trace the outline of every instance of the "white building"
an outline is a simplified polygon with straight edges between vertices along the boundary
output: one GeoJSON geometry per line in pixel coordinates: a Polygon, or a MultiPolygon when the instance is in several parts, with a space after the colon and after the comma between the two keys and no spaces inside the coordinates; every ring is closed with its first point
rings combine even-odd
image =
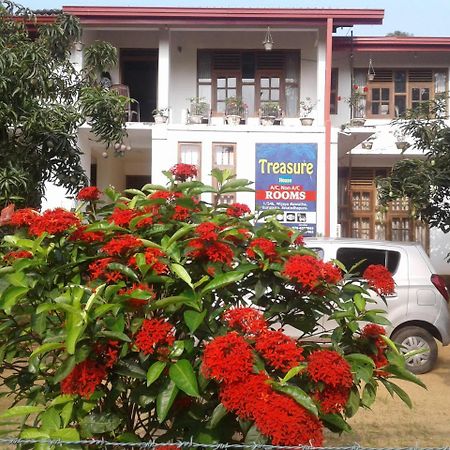
{"type": "MultiPolygon", "coordinates": [[[[108,41],[118,48],[120,63],[111,73],[113,84],[126,85],[140,108],[140,117],[131,114],[126,145],[132,148],[123,158],[103,157],[104,148],[90,139],[88,127],[80,130],[80,144],[84,152],[84,165],[93,182],[102,189],[111,184],[120,189],[138,187],[147,182],[164,183],[162,172],[178,162],[196,163],[203,182],[211,183],[210,170],[215,167],[230,168],[238,177],[256,180],[256,193],[242,193],[227,200],[265,207],[280,207],[285,210],[282,220],[293,226],[307,226],[310,233],[399,240],[420,240],[430,252],[434,263],[442,274],[450,273],[444,259],[449,250],[447,238],[416,223],[410,217],[407,203],[398,202],[383,214],[377,209],[374,177],[387,173],[393,162],[402,157],[389,124],[397,115],[440,92],[448,91],[450,38],[333,37],[337,28],[365,24],[382,24],[384,10],[350,9],[168,8],[164,7],[96,7],[65,7],[64,12],[78,16],[83,27],[83,42],[89,44],[96,40],[108,41]],[[226,124],[226,100],[229,96],[241,98],[246,106],[239,125],[226,124]],[[204,97],[208,110],[200,124],[193,124],[189,113],[191,97],[204,97]],[[260,111],[271,102],[277,102],[282,114],[273,125],[261,125],[260,111]],[[312,126],[300,125],[299,106],[308,96],[314,105],[312,126]],[[155,124],[152,115],[153,108],[170,108],[169,121],[163,124],[155,124]],[[348,126],[341,132],[341,125],[349,123],[352,116],[367,118],[363,127],[348,126]],[[346,101],[354,91],[360,94],[353,112],[346,101]],[[374,135],[372,149],[362,148],[362,142],[374,135]],[[273,48],[266,51],[262,42],[272,40],[273,48]]],[[[75,51],[73,57],[82,66],[82,51],[75,51]]]]}

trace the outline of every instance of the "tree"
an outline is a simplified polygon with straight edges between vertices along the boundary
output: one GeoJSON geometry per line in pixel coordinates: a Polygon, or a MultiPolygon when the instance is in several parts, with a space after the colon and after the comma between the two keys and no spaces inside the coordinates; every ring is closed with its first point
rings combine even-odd
{"type": "Polygon", "coordinates": [[[405,135],[409,135],[413,140],[415,148],[423,152],[425,158],[404,158],[393,165],[391,176],[378,180],[378,190],[381,203],[385,205],[395,199],[406,197],[410,199],[415,217],[425,221],[432,227],[436,227],[447,233],[450,229],[450,129],[444,121],[445,104],[447,99],[442,97],[423,104],[420,108],[408,112],[404,118],[394,121],[405,135]]]}
{"type": "MultiPolygon", "coordinates": [[[[50,181],[67,189],[72,194],[88,182],[80,162],[81,151],[77,144],[77,131],[80,125],[87,121],[94,135],[108,147],[122,141],[126,133],[124,126],[124,107],[126,99],[113,92],[101,88],[95,81],[90,66],[79,72],[70,60],[70,50],[81,37],[81,30],[78,20],[74,17],[63,15],[56,17],[54,23],[40,26],[36,24],[36,19],[30,11],[11,2],[1,0],[0,5],[0,145],[0,158],[2,165],[0,176],[0,207],[12,202],[39,208],[44,191],[44,182],[50,181]]],[[[108,50],[103,64],[110,66],[118,62],[115,48],[106,43],[95,43],[108,50]]]]}
{"type": "Polygon", "coordinates": [[[396,30],[392,32],[386,34],[387,37],[411,37],[414,35],[411,33],[398,30],[396,30]]]}

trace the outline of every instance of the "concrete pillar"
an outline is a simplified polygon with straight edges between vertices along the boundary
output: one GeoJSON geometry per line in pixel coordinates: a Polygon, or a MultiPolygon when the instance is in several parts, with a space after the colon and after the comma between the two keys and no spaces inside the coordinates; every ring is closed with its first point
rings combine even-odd
{"type": "Polygon", "coordinates": [[[158,81],[157,104],[157,108],[162,108],[169,107],[170,72],[170,62],[171,34],[170,30],[162,29],[160,32],[159,46],[158,61],[158,81]]]}

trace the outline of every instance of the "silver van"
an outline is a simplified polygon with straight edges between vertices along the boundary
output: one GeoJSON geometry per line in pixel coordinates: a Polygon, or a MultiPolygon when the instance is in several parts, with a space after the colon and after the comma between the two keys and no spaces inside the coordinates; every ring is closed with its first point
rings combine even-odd
{"type": "MultiPolygon", "coordinates": [[[[360,275],[369,264],[382,264],[392,273],[396,286],[395,293],[386,297],[387,305],[387,317],[391,323],[391,327],[386,327],[387,333],[393,340],[402,346],[402,351],[406,352],[419,349],[424,351],[411,357],[407,362],[408,369],[417,374],[424,373],[432,369],[437,359],[438,351],[436,340],[440,341],[445,347],[450,341],[449,295],[443,279],[436,275],[430,260],[421,245],[416,243],[337,238],[305,238],[306,246],[316,251],[320,257],[326,261],[337,259],[348,269],[358,262],[364,260],[358,267],[356,276],[360,275]]],[[[386,309],[386,305],[380,298],[376,298],[377,304],[373,307],[386,309]]],[[[323,326],[327,330],[334,328],[331,320],[324,320],[323,326]]]]}

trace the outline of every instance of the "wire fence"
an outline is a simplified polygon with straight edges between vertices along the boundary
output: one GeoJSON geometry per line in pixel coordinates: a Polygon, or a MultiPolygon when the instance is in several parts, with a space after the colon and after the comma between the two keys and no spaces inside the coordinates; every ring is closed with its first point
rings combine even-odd
{"type": "Polygon", "coordinates": [[[116,442],[94,439],[89,439],[74,441],[55,439],[27,439],[11,437],[0,438],[0,447],[14,446],[17,448],[24,446],[39,445],[41,449],[48,449],[60,447],[69,448],[95,448],[100,449],[104,448],[129,449],[156,449],[166,450],[168,446],[181,449],[201,449],[224,450],[238,450],[242,449],[249,450],[450,450],[450,446],[446,447],[363,447],[357,444],[351,446],[335,447],[286,446],[280,446],[254,443],[250,444],[226,443],[216,443],[212,444],[198,443],[191,441],[175,442],[171,443],[149,442],[116,442]]]}

